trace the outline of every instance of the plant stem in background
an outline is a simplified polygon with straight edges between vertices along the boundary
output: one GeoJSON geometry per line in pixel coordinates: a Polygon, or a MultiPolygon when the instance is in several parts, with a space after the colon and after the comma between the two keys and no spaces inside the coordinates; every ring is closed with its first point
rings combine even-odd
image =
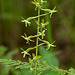
{"type": "MultiPolygon", "coordinates": [[[[51,25],[49,15],[46,15],[45,17],[46,21],[49,21],[49,25],[46,26],[47,30],[47,38],[49,42],[52,42],[52,36],[51,25]]],[[[49,6],[48,1],[48,0],[46,1],[48,2],[44,4],[44,8],[48,8],[48,4],[49,6]]],[[[51,49],[50,47],[50,51],[53,51],[52,47],[51,49]]],[[[45,13],[46,13],[46,12],[45,11],[45,13]]]]}
{"type": "MultiPolygon", "coordinates": [[[[38,55],[38,43],[39,35],[36,39],[36,58],[38,55]]],[[[38,23],[37,28],[37,36],[39,33],[39,29],[40,21],[40,17],[38,17],[38,23]]],[[[35,60],[35,75],[36,75],[37,64],[35,60]]],[[[40,15],[40,8],[38,6],[38,16],[40,15]]],[[[40,3],[40,0],[37,1],[40,3]]]]}

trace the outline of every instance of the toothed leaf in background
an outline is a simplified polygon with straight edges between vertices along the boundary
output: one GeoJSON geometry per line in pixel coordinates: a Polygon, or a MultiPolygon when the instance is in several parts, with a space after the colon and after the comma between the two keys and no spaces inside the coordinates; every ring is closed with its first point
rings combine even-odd
{"type": "MultiPolygon", "coordinates": [[[[46,60],[50,66],[51,65],[58,66],[59,63],[56,57],[55,58],[55,53],[48,51],[42,46],[39,47],[39,52],[41,56],[41,59],[46,60]]],[[[45,74],[50,75],[50,74],[53,75],[58,75],[57,72],[53,71],[52,71],[49,69],[45,71],[42,71],[44,72],[40,75],[47,75],[45,74]]]]}
{"type": "Polygon", "coordinates": [[[48,51],[42,46],[39,47],[39,52],[41,56],[41,58],[47,61],[48,63],[48,64],[56,66],[58,66],[59,63],[56,57],[55,58],[56,53],[48,51]]]}

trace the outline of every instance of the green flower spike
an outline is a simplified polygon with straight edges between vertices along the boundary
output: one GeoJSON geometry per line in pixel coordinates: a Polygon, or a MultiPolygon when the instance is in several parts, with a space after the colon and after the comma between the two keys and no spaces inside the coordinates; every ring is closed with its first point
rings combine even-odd
{"type": "Polygon", "coordinates": [[[23,20],[21,21],[24,22],[26,27],[27,27],[27,23],[30,27],[31,22],[30,22],[27,20],[26,20],[22,17],[23,20]]]}
{"type": "Polygon", "coordinates": [[[32,56],[26,51],[24,51],[24,49],[21,48],[21,50],[23,50],[23,52],[20,52],[23,54],[23,58],[25,58],[26,55],[32,56]]]}
{"type": "Polygon", "coordinates": [[[27,37],[27,36],[24,32],[24,36],[20,36],[23,38],[28,42],[25,43],[29,43],[29,41],[35,42],[29,38],[33,37],[31,36],[27,37]]]}

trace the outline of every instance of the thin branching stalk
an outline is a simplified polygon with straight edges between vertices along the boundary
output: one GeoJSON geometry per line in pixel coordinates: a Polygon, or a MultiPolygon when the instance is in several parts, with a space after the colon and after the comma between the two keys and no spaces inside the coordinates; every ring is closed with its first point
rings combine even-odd
{"type": "MultiPolygon", "coordinates": [[[[36,50],[36,57],[38,54],[38,41],[39,37],[37,37],[36,40],[36,47],[37,45],[36,50]]],[[[40,17],[38,17],[38,23],[37,30],[37,36],[39,33],[39,29],[40,21],[40,17]]],[[[38,6],[38,16],[40,15],[40,8],[38,6]]],[[[39,2],[40,4],[40,0],[38,0],[39,2]]]]}
{"type": "MultiPolygon", "coordinates": [[[[36,39],[36,56],[38,56],[38,47],[39,35],[36,39]]],[[[37,30],[37,36],[39,33],[39,29],[40,21],[40,17],[38,17],[38,23],[37,30]]],[[[38,16],[40,15],[40,8],[38,6],[38,16]]],[[[36,75],[37,64],[35,64],[35,75],[36,75]]],[[[40,0],[37,1],[40,3],[40,0]]]]}

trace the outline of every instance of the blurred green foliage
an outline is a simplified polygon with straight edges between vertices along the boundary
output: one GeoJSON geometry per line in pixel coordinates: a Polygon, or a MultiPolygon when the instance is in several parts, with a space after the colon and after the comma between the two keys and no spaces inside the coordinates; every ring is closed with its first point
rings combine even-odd
{"type": "MultiPolygon", "coordinates": [[[[0,75],[9,75],[9,73],[11,73],[15,75],[17,75],[18,71],[13,68],[6,65],[4,65],[0,63],[0,75]]],[[[17,53],[17,51],[15,50],[11,51],[8,53],[5,52],[8,50],[7,47],[3,46],[0,46],[0,58],[4,59],[8,58],[8,59],[12,58],[13,55],[17,53]]]]}

